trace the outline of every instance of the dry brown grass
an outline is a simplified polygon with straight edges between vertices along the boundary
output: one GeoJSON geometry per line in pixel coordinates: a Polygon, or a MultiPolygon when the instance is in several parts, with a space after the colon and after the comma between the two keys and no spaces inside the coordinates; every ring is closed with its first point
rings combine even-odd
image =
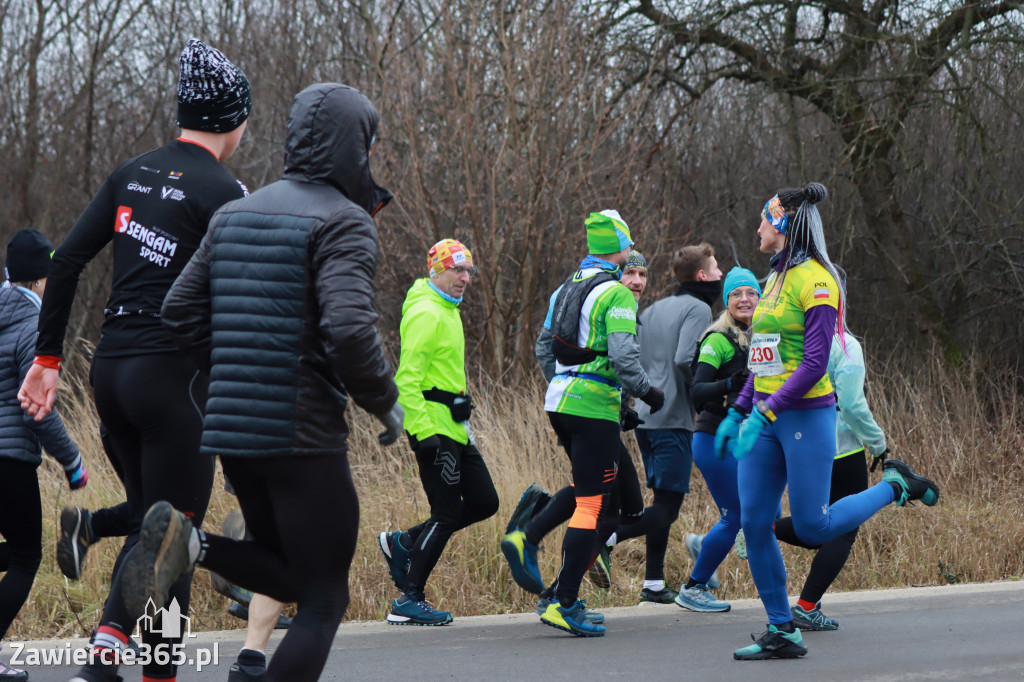
{"type": "MultiPolygon", "coordinates": [[[[1021,461],[1023,401],[1002,385],[985,385],[971,366],[952,372],[933,365],[908,373],[873,368],[868,398],[896,454],[939,483],[943,494],[937,507],[886,508],[864,526],[849,563],[833,589],[844,590],[1011,579],[1024,575],[1024,492],[1021,461]]],[[[427,587],[428,598],[441,608],[463,615],[532,610],[533,598],[514,585],[497,545],[504,525],[522,490],[534,480],[553,490],[568,482],[568,467],[541,409],[539,384],[514,385],[483,380],[476,388],[479,407],[473,418],[476,433],[501,499],[500,514],[453,537],[427,587]]],[[[53,560],[59,510],[68,503],[95,508],[119,502],[123,491],[101,451],[93,407],[80,388],[64,391],[61,408],[73,437],[82,449],[90,470],[90,484],[83,492],[68,493],[63,475],[50,458],[39,470],[44,506],[44,558],[32,595],[8,635],[13,639],[84,635],[96,624],[119,543],[109,539],[91,550],[84,580],[68,584],[53,560]]],[[[411,526],[429,514],[411,451],[400,445],[384,449],[376,444],[377,422],[356,408],[350,409],[352,471],[361,499],[361,534],[351,573],[350,619],[381,619],[395,593],[375,541],[378,531],[411,526]]],[[[687,531],[706,531],[716,520],[715,506],[697,472],[673,533],[666,562],[667,577],[673,584],[687,577],[691,562],[680,540],[687,531]]],[[[634,604],[642,585],[644,550],[642,539],[621,544],[614,553],[614,585],[610,591],[598,590],[585,581],[582,596],[595,606],[634,604]]],[[[226,614],[227,600],[212,591],[206,571],[198,570],[191,604],[194,629],[236,628],[244,625],[226,614]]],[[[723,566],[722,599],[753,597],[756,593],[745,563],[731,554],[723,566]]],[[[216,529],[236,504],[218,477],[206,527],[216,529]]],[[[792,593],[810,565],[811,552],[785,548],[792,593]]],[[[546,578],[554,575],[561,531],[545,539],[540,565],[546,578]]]]}

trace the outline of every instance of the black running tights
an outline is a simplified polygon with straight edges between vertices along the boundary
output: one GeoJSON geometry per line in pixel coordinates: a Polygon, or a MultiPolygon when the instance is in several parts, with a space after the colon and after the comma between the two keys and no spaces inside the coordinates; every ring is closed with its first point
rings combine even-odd
{"type": "Polygon", "coordinates": [[[4,491],[3,503],[0,507],[0,534],[5,539],[0,545],[0,572],[4,573],[0,583],[0,641],[4,638],[10,625],[28,598],[41,558],[41,528],[42,514],[39,488],[36,469],[38,465],[0,457],[0,478],[4,491]]]}
{"type": "Polygon", "coordinates": [[[334,454],[261,458],[222,458],[223,470],[232,483],[252,540],[234,540],[218,535],[206,535],[206,553],[198,563],[235,584],[283,602],[297,602],[297,615],[269,663],[266,679],[271,682],[305,682],[319,679],[349,600],[348,575],[357,540],[359,506],[345,451],[334,454]]]}
{"type": "Polygon", "coordinates": [[[464,445],[442,435],[437,435],[442,445],[435,453],[417,453],[420,478],[430,506],[431,515],[427,520],[408,530],[413,542],[405,592],[419,599],[424,599],[425,584],[437,563],[448,541],[455,532],[493,516],[498,511],[499,499],[482,455],[473,443],[464,445]]]}
{"type": "MultiPolygon", "coordinates": [[[[199,453],[203,410],[206,398],[207,379],[182,355],[170,353],[111,358],[95,357],[90,374],[98,413],[107,433],[105,448],[125,487],[130,529],[116,563],[111,589],[99,623],[130,635],[140,614],[129,613],[121,597],[121,563],[138,541],[142,517],[153,503],[164,499],[187,515],[197,527],[202,523],[210,497],[214,472],[214,460],[199,453]]],[[[172,586],[168,600],[176,599],[183,613],[187,613],[192,576],[189,572],[172,586]]],[[[176,666],[151,664],[143,668],[144,675],[157,678],[173,677],[176,666]]],[[[143,631],[143,641],[152,646],[177,643],[180,639],[166,639],[143,631]]]]}
{"type": "Polygon", "coordinates": [[[634,523],[619,526],[616,538],[620,541],[646,535],[646,563],[645,580],[664,580],[664,563],[671,527],[678,517],[685,494],[681,492],[658,489],[654,489],[652,506],[645,509],[639,520],[634,523]]]}
{"type": "MultiPolygon", "coordinates": [[[[818,548],[799,598],[816,604],[835,580],[847,561],[859,529],[855,528],[847,533],[831,540],[818,548]]],[[[834,504],[838,499],[867,490],[868,484],[868,473],[865,454],[863,450],[835,460],[833,464],[830,497],[830,504],[834,504]]],[[[785,517],[778,520],[775,525],[775,534],[779,540],[792,545],[814,549],[801,541],[795,533],[791,517],[785,517]]]]}

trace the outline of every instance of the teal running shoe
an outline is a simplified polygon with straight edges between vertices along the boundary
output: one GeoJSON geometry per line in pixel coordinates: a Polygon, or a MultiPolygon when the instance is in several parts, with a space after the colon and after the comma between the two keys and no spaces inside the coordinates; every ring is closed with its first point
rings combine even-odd
{"type": "Polygon", "coordinates": [[[547,608],[541,618],[543,623],[581,637],[597,637],[605,635],[605,628],[601,625],[595,624],[587,621],[586,616],[587,612],[584,601],[577,599],[571,608],[563,608],[558,601],[553,601],[547,608]]]}
{"type": "Polygon", "coordinates": [[[786,633],[777,629],[775,625],[769,624],[768,629],[757,638],[752,633],[751,638],[755,640],[754,644],[734,651],[734,660],[762,660],[774,658],[795,658],[803,656],[807,653],[799,628],[792,633],[786,633]]]}
{"type": "Polygon", "coordinates": [[[640,603],[669,604],[673,603],[679,593],[669,588],[664,588],[660,590],[652,590],[647,588],[643,588],[640,597],[640,603]]]}
{"type": "Polygon", "coordinates": [[[393,600],[391,612],[387,616],[388,624],[403,625],[440,626],[450,624],[454,619],[452,613],[435,609],[423,599],[418,599],[404,593],[398,598],[393,600]]]}
{"type": "Polygon", "coordinates": [[[791,611],[795,626],[803,630],[822,631],[831,631],[839,629],[839,622],[824,615],[821,610],[821,602],[818,602],[812,610],[807,611],[798,605],[792,606],[791,611]]]}
{"type": "MultiPolygon", "coordinates": [[[[707,535],[703,534],[698,535],[690,533],[685,538],[684,543],[695,565],[696,564],[704,539],[707,535]]],[[[715,589],[720,586],[720,580],[716,568],[706,583],[709,589],[715,589]]]]}
{"type": "Polygon", "coordinates": [[[883,462],[883,482],[896,483],[902,490],[902,494],[897,494],[895,502],[898,506],[905,506],[908,502],[919,500],[927,506],[934,506],[939,498],[939,488],[934,482],[927,478],[916,474],[908,465],[898,459],[888,458],[883,462]]]}
{"type": "Polygon", "coordinates": [[[516,530],[523,530],[535,514],[541,510],[551,498],[548,491],[532,482],[523,493],[507,524],[505,534],[510,533],[516,530]]]}
{"type": "Polygon", "coordinates": [[[403,531],[392,531],[390,532],[381,532],[378,537],[378,543],[386,562],[393,582],[397,588],[404,591],[407,581],[407,574],[411,560],[411,550],[404,548],[400,540],[403,531]]]}
{"type": "Polygon", "coordinates": [[[501,543],[501,550],[509,565],[513,578],[517,584],[525,590],[534,594],[540,594],[545,588],[545,584],[541,576],[537,561],[537,554],[538,548],[527,541],[524,532],[517,530],[505,535],[501,543]]]}
{"type": "Polygon", "coordinates": [[[611,585],[611,563],[610,556],[611,546],[604,545],[588,569],[588,576],[595,586],[604,589],[610,589],[611,585]]]}
{"type": "Polygon", "coordinates": [[[731,608],[731,604],[716,598],[709,590],[707,584],[697,584],[692,587],[681,589],[674,601],[680,607],[697,612],[728,612],[731,608]]]}
{"type": "Polygon", "coordinates": [[[734,549],[738,558],[742,560],[747,560],[748,556],[744,532],[741,527],[737,534],[734,543],[734,549]]]}
{"type": "MultiPolygon", "coordinates": [[[[542,594],[539,598],[536,605],[535,611],[538,615],[543,616],[549,605],[553,603],[558,604],[557,600],[553,597],[548,597],[542,594]]],[[[603,624],[605,620],[604,614],[587,609],[585,617],[587,621],[593,624],[603,624]]]]}

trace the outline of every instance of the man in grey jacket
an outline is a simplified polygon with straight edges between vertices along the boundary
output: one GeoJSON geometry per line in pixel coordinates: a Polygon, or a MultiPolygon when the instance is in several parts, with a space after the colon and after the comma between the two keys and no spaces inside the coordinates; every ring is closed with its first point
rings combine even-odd
{"type": "Polygon", "coordinates": [[[655,414],[642,402],[638,403],[637,412],[642,421],[635,431],[643,459],[648,485],[654,492],[653,505],[646,509],[637,523],[621,526],[611,543],[646,534],[647,556],[645,579],[640,598],[642,602],[671,603],[677,594],[665,585],[664,561],[671,524],[676,520],[685,494],[689,492],[689,481],[692,468],[691,445],[695,416],[689,390],[691,380],[690,365],[701,336],[711,323],[711,305],[722,293],[722,275],[710,244],[682,247],[673,254],[672,266],[678,283],[675,293],[654,303],[641,313],[638,328],[641,364],[655,386],[663,390],[666,398],[665,408],[655,414]]]}
{"type": "Polygon", "coordinates": [[[377,331],[372,289],[379,241],[372,216],[391,196],[373,181],[368,163],[379,115],[364,94],[343,85],[322,82],[297,94],[288,119],[283,179],[217,210],[199,249],[170,290],[162,308],[162,320],[176,341],[210,372],[210,386],[203,427],[202,453],[218,456],[234,488],[253,541],[240,541],[202,532],[164,501],[152,505],[143,523],[141,542],[125,560],[125,604],[141,612],[150,598],[161,608],[167,597],[167,586],[196,562],[243,587],[298,606],[293,623],[268,664],[266,679],[293,682],[318,680],[349,600],[348,571],[355,550],[359,508],[347,460],[345,408],[349,398],[384,422],[381,444],[393,443],[402,432],[402,412],[396,401],[398,392],[377,331]]]}

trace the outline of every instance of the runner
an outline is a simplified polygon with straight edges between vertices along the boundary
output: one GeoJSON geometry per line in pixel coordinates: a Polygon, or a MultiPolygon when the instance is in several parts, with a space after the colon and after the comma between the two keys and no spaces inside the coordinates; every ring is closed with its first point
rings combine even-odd
{"type": "Polygon", "coordinates": [[[666,394],[666,408],[654,417],[649,407],[641,404],[637,411],[641,422],[635,433],[643,459],[648,487],[653,490],[653,501],[637,522],[621,527],[610,539],[610,545],[645,534],[647,551],[645,578],[639,602],[671,603],[678,594],[665,584],[664,563],[671,527],[677,518],[689,484],[692,467],[691,445],[695,416],[689,388],[692,377],[690,364],[701,333],[711,322],[711,306],[722,293],[722,274],[710,244],[682,247],[673,255],[673,268],[678,284],[675,293],[654,303],[642,312],[638,328],[641,365],[666,394]]]}
{"type": "MultiPolygon", "coordinates": [[[[870,470],[874,471],[880,461],[884,463],[889,453],[884,433],[875,421],[864,395],[865,364],[860,343],[847,329],[844,335],[845,352],[837,336],[833,338],[828,365],[828,374],[835,391],[837,410],[837,451],[832,469],[830,503],[868,488],[867,452],[874,459],[870,470]]],[[[809,547],[796,536],[792,517],[778,519],[775,525],[776,538],[789,544],[818,550],[813,560],[798,601],[791,609],[795,625],[802,629],[826,631],[839,629],[839,622],[821,613],[821,598],[838,576],[849,556],[858,532],[856,528],[817,547],[809,547]]],[[[845,292],[846,286],[845,273],[836,265],[845,292]]]]}
{"type": "Polygon", "coordinates": [[[452,534],[488,518],[497,512],[499,500],[482,455],[477,448],[469,420],[473,403],[466,392],[465,341],[459,305],[475,273],[471,251],[455,239],[445,239],[435,244],[428,252],[427,263],[429,278],[417,279],[404,301],[400,328],[401,354],[396,379],[399,389],[399,400],[405,412],[404,425],[419,467],[420,479],[430,505],[430,518],[406,531],[381,532],[378,541],[394,583],[403,592],[393,602],[386,622],[399,625],[445,625],[454,621],[451,612],[435,610],[425,599],[425,585],[452,534]]]}
{"type": "MultiPolygon", "coordinates": [[[[0,478],[3,484],[4,496],[0,511],[0,573],[0,648],[10,626],[29,596],[42,556],[42,510],[37,470],[42,461],[41,452],[43,448],[61,464],[72,491],[86,486],[88,476],[78,449],[68,435],[58,414],[53,411],[41,421],[26,420],[16,396],[20,382],[32,365],[39,309],[46,286],[52,251],[51,243],[38,230],[20,229],[7,244],[5,264],[6,279],[0,289],[0,352],[5,360],[0,365],[0,478]]],[[[0,681],[20,682],[29,678],[28,673],[0,662],[0,681]]]]}
{"type": "Polygon", "coordinates": [[[901,506],[918,499],[930,507],[938,502],[939,490],[935,483],[914,473],[904,462],[886,459],[882,483],[829,505],[829,487],[836,444],[835,397],[826,371],[832,336],[845,333],[845,298],[826,250],[820,215],[815,205],[828,195],[823,186],[814,182],[803,189],[782,190],[765,204],[759,229],[762,252],[774,252],[773,269],[754,314],[748,366],[752,374],[716,432],[716,455],[730,448],[739,462],[737,475],[742,520],[751,572],[770,621],[767,630],[751,645],[733,652],[737,660],[799,657],[808,651],[794,625],[786,592],[785,568],[773,528],[783,493],[788,485],[795,533],[807,545],[821,544],[852,530],[893,501],[901,506]]]}
{"type": "MultiPolygon", "coordinates": [[[[250,87],[245,75],[220,52],[192,38],[179,59],[178,120],[182,136],[162,147],[121,164],[107,179],[53,256],[47,295],[41,307],[36,358],[18,396],[30,415],[40,420],[51,410],[56,394],[66,326],[82,269],[106,244],[113,242],[113,283],[90,374],[98,415],[109,433],[114,468],[123,479],[133,530],[126,538],[93,645],[94,660],[75,678],[92,682],[115,679],[118,661],[139,614],[127,610],[121,597],[123,557],[139,540],[139,527],[146,509],[157,500],[168,500],[199,525],[205,515],[213,480],[213,460],[198,451],[207,379],[173,341],[160,323],[160,307],[168,290],[199,245],[213,212],[226,202],[244,196],[247,190],[220,165],[233,154],[242,136],[251,107],[250,87]]],[[[191,575],[186,575],[170,589],[183,613],[188,611],[191,575]]],[[[155,679],[175,679],[176,665],[152,663],[143,667],[143,675],[155,679]]],[[[144,644],[167,649],[181,641],[143,632],[144,644]]]]}
{"type": "Polygon", "coordinates": [[[349,397],[384,422],[383,444],[394,442],[401,434],[402,414],[395,386],[374,325],[373,284],[378,248],[377,231],[371,216],[392,197],[373,182],[368,162],[379,116],[362,93],[343,85],[321,82],[297,94],[288,119],[283,179],[218,210],[200,247],[167,296],[162,310],[164,323],[176,341],[210,372],[210,395],[204,419],[202,454],[219,455],[227,478],[231,481],[253,541],[240,541],[202,532],[164,501],[152,506],[143,523],[143,540],[125,561],[125,602],[139,612],[151,597],[159,607],[166,601],[168,583],[197,563],[231,582],[282,602],[297,602],[297,615],[267,666],[267,681],[296,682],[319,679],[349,600],[348,575],[356,544],[359,507],[348,464],[345,410],[349,397]]]}
{"type": "MultiPolygon", "coordinates": [[[[553,336],[553,349],[557,359],[555,376],[549,384],[544,407],[556,433],[571,458],[575,506],[562,546],[562,566],[555,589],[556,602],[549,605],[540,620],[578,636],[602,636],[605,627],[587,621],[585,604],[578,598],[580,582],[599,547],[598,518],[609,513],[608,500],[618,469],[621,389],[638,396],[657,410],[664,404],[664,394],[652,385],[639,363],[639,350],[636,339],[636,299],[617,280],[633,246],[628,227],[615,210],[592,213],[585,222],[589,254],[582,262],[578,271],[564,283],[553,304],[550,326],[553,336]]],[[[504,537],[501,547],[518,584],[538,594],[544,588],[536,563],[537,541],[522,531],[513,531],[504,537]]]]}
{"type": "Polygon", "coordinates": [[[717,568],[729,551],[740,528],[740,512],[736,477],[737,461],[732,457],[715,457],[714,435],[728,408],[733,405],[748,376],[746,368],[750,337],[749,326],[761,292],[757,279],[751,271],[735,266],[725,278],[722,297],[726,308],[704,333],[695,359],[691,395],[698,413],[693,440],[693,457],[719,510],[720,519],[706,536],[687,535],[686,544],[694,559],[694,566],[688,579],[681,587],[674,603],[693,611],[714,612],[728,611],[731,605],[715,598],[709,590],[718,586],[717,568]]]}
{"type": "MultiPolygon", "coordinates": [[[[607,514],[600,516],[598,528],[600,553],[594,558],[587,573],[594,584],[604,589],[611,587],[611,564],[606,542],[619,525],[635,522],[643,512],[642,492],[632,457],[619,437],[618,471],[610,498],[610,509],[618,510],[618,514],[607,514]]],[[[539,546],[540,540],[557,527],[569,520],[575,510],[574,486],[565,486],[552,497],[533,483],[524,493],[506,528],[506,535],[517,530],[536,540],[533,544],[539,546]]],[[[638,304],[647,284],[647,261],[638,251],[632,251],[625,264],[620,282],[630,289],[638,304]]],[[[543,374],[549,383],[554,376],[556,361],[551,344],[550,315],[561,286],[550,297],[549,314],[536,343],[535,352],[543,374]]],[[[629,395],[623,395],[620,411],[620,431],[634,430],[639,422],[637,414],[629,405],[629,395]]],[[[541,591],[535,609],[542,616],[554,599],[556,580],[541,591]]],[[[602,614],[587,610],[586,617],[592,623],[602,623],[604,619],[602,614]]]]}

